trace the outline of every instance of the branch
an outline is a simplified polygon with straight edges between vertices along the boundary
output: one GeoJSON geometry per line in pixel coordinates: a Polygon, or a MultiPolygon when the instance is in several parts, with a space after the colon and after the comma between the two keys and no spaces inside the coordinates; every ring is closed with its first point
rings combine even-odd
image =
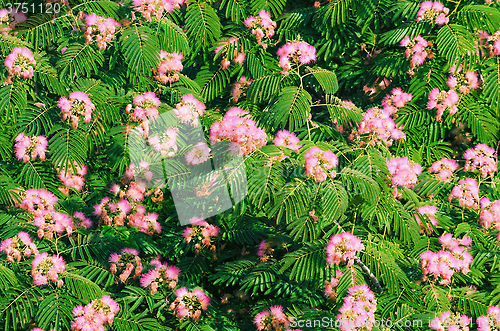
{"type": "Polygon", "coordinates": [[[360,266],[363,271],[367,273],[377,289],[377,292],[381,294],[382,292],[383,294],[383,289],[378,281],[376,277],[370,270],[359,258],[360,257],[355,256],[354,259],[355,262],[360,266]]]}

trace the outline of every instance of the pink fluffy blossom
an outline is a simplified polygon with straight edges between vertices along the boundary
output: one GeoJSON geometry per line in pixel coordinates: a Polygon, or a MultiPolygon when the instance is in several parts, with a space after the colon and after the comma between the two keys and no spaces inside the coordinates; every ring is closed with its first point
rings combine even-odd
{"type": "Polygon", "coordinates": [[[61,113],[62,121],[68,120],[71,124],[72,127],[76,129],[78,126],[80,118],[83,117],[85,123],[90,123],[92,113],[95,109],[95,105],[91,101],[87,94],[79,91],[76,91],[69,94],[68,98],[64,97],[64,96],[59,99],[57,106],[61,109],[61,113]]]}
{"type": "Polygon", "coordinates": [[[448,24],[449,18],[445,16],[449,13],[449,9],[447,8],[441,3],[437,1],[434,2],[430,1],[426,1],[421,4],[419,12],[417,14],[417,22],[424,21],[437,24],[437,25],[441,25],[448,24]]]}
{"type": "Polygon", "coordinates": [[[384,143],[388,146],[392,145],[394,141],[406,138],[406,134],[397,127],[389,111],[376,107],[372,107],[366,111],[361,122],[358,127],[357,132],[353,131],[350,137],[351,140],[356,140],[362,145],[367,144],[373,146],[384,143]],[[366,138],[362,139],[362,135],[366,135],[366,138]]]}
{"type": "Polygon", "coordinates": [[[210,153],[211,149],[207,146],[207,144],[203,142],[199,142],[186,154],[185,159],[187,164],[194,165],[200,164],[206,162],[210,157],[210,153]]]}
{"type": "Polygon", "coordinates": [[[343,275],[344,273],[337,269],[335,272],[335,277],[333,274],[331,277],[330,281],[326,280],[325,281],[325,287],[324,291],[325,297],[335,301],[337,297],[336,287],[338,286],[340,279],[343,275]]]}
{"type": "Polygon", "coordinates": [[[139,123],[145,138],[149,137],[149,125],[150,121],[155,119],[159,116],[158,108],[161,103],[159,98],[157,98],[155,93],[149,91],[142,94],[138,95],[133,98],[133,103],[126,106],[125,110],[129,116],[130,120],[133,122],[139,123]]]}
{"type": "Polygon", "coordinates": [[[406,48],[405,53],[406,57],[411,59],[410,64],[410,68],[409,72],[412,76],[415,72],[415,68],[424,63],[425,59],[434,56],[430,50],[431,44],[419,35],[411,39],[408,35],[400,42],[400,46],[406,48]]]}
{"type": "Polygon", "coordinates": [[[454,198],[458,199],[460,207],[465,207],[474,209],[478,209],[479,197],[479,188],[476,180],[471,178],[464,178],[459,181],[459,185],[454,187],[451,193],[447,199],[451,202],[454,198]]]}
{"type": "Polygon", "coordinates": [[[150,270],[146,273],[142,275],[140,282],[142,287],[150,287],[150,291],[151,295],[155,294],[159,286],[165,286],[173,291],[177,285],[178,280],[180,273],[180,269],[175,266],[169,266],[167,263],[163,264],[158,260],[154,260],[150,262],[155,268],[150,270]]]}
{"type": "Polygon", "coordinates": [[[24,197],[19,207],[26,210],[30,213],[35,215],[43,211],[50,210],[54,210],[54,206],[57,202],[58,198],[52,193],[43,189],[29,189],[24,193],[24,197]]]}
{"type": "Polygon", "coordinates": [[[333,178],[336,176],[336,168],[338,164],[338,158],[331,150],[324,151],[319,148],[315,146],[307,151],[304,155],[305,159],[305,176],[313,176],[316,182],[324,182],[328,177],[333,178]]]}
{"type": "Polygon", "coordinates": [[[231,90],[231,95],[233,98],[233,102],[237,102],[241,96],[245,93],[253,80],[251,79],[247,79],[246,76],[241,76],[239,80],[233,84],[233,86],[231,90]]]}
{"type": "Polygon", "coordinates": [[[215,245],[211,245],[212,238],[217,237],[220,231],[218,227],[214,225],[212,225],[198,217],[195,217],[190,220],[192,227],[188,227],[184,230],[183,235],[187,243],[193,242],[196,250],[199,251],[205,247],[210,247],[211,251],[215,249],[215,245]]]}
{"type": "Polygon", "coordinates": [[[375,320],[374,314],[377,307],[377,301],[374,294],[367,285],[363,284],[364,285],[356,285],[350,288],[342,306],[339,310],[340,314],[336,316],[339,326],[342,331],[359,331],[363,330],[370,331],[375,320]]]}
{"type": "MultiPolygon", "coordinates": [[[[487,229],[495,229],[500,231],[500,204],[500,200],[495,200],[492,203],[488,197],[484,197],[480,199],[480,204],[481,210],[479,220],[480,218],[480,225],[487,229]]],[[[500,240],[500,232],[497,236],[497,240],[500,240]]]]}
{"type": "Polygon", "coordinates": [[[87,218],[83,212],[75,212],[73,216],[73,221],[76,226],[80,226],[86,229],[90,228],[92,225],[92,221],[88,218],[87,218]]]}
{"type": "Polygon", "coordinates": [[[45,154],[48,146],[48,142],[45,136],[34,136],[30,137],[25,135],[24,132],[18,135],[15,139],[15,148],[16,158],[24,162],[34,161],[39,156],[41,161],[44,161],[46,156],[45,154]]]}
{"type": "Polygon", "coordinates": [[[476,171],[480,171],[483,179],[495,173],[497,169],[496,153],[494,149],[484,144],[478,144],[472,149],[467,149],[464,154],[466,161],[464,168],[464,171],[468,171],[472,172],[476,171]]]}
{"type": "Polygon", "coordinates": [[[157,151],[164,157],[173,157],[176,153],[178,149],[177,144],[178,128],[167,128],[164,133],[154,135],[148,139],[148,143],[157,151]]]}
{"type": "Polygon", "coordinates": [[[286,316],[283,310],[283,306],[272,306],[268,309],[262,311],[255,316],[254,320],[254,324],[256,324],[257,330],[261,331],[270,330],[282,330],[290,325],[290,318],[286,316]]]}
{"type": "Polygon", "coordinates": [[[417,182],[417,176],[422,172],[422,168],[419,164],[414,162],[405,157],[399,158],[393,158],[387,162],[387,166],[391,177],[391,181],[394,186],[398,186],[413,189],[413,188],[417,182]]]}
{"type": "Polygon", "coordinates": [[[71,323],[71,331],[106,331],[105,324],[112,326],[115,315],[120,309],[119,305],[109,296],[106,295],[99,299],[96,299],[84,306],[81,305],[74,307],[72,313],[75,318],[71,323]]]}
{"type": "Polygon", "coordinates": [[[175,8],[180,8],[183,4],[185,0],[133,0],[132,3],[134,7],[134,10],[142,14],[142,15],[147,22],[151,22],[153,18],[157,20],[160,20],[164,14],[173,12],[175,8]]]}
{"type": "Polygon", "coordinates": [[[12,262],[16,261],[18,263],[20,262],[22,257],[28,257],[32,254],[36,255],[39,254],[38,250],[28,233],[24,232],[19,232],[15,237],[4,240],[0,244],[0,252],[4,252],[7,256],[7,261],[12,262]]]}
{"type": "Polygon", "coordinates": [[[258,12],[258,17],[251,16],[247,18],[244,22],[245,26],[251,29],[251,33],[256,36],[257,42],[259,44],[261,44],[263,38],[271,38],[275,34],[276,22],[272,21],[270,17],[270,13],[263,10],[258,12]]]}
{"type": "Polygon", "coordinates": [[[180,103],[176,104],[176,106],[173,110],[174,114],[180,119],[182,123],[189,123],[196,128],[199,124],[199,119],[203,114],[205,109],[205,105],[197,99],[191,94],[183,95],[180,103]]]}
{"type": "Polygon", "coordinates": [[[20,77],[24,79],[29,79],[33,78],[34,66],[37,64],[30,49],[20,47],[12,48],[12,52],[6,57],[4,64],[7,68],[10,75],[14,77],[20,77]]]}
{"type": "Polygon", "coordinates": [[[403,92],[401,88],[396,88],[391,91],[391,95],[387,95],[382,102],[382,105],[384,110],[389,112],[391,115],[397,112],[398,109],[404,107],[407,102],[411,101],[412,97],[412,95],[408,93],[403,92]]]}
{"type": "Polygon", "coordinates": [[[73,167],[69,166],[67,170],[63,169],[57,169],[59,173],[58,174],[59,179],[64,183],[65,189],[60,190],[67,195],[69,194],[69,188],[73,188],[78,191],[81,191],[84,186],[85,182],[84,178],[87,172],[87,167],[84,165],[80,165],[74,160],[73,163],[75,170],[73,170],[73,167]]]}
{"type": "Polygon", "coordinates": [[[276,52],[279,57],[279,63],[282,69],[284,74],[288,73],[292,65],[298,66],[302,64],[307,64],[311,62],[316,61],[316,50],[314,46],[310,45],[304,41],[291,41],[284,45],[276,52]]]}
{"type": "Polygon", "coordinates": [[[138,277],[141,275],[143,268],[139,254],[135,249],[125,248],[121,250],[120,254],[114,253],[110,255],[109,260],[111,264],[110,271],[114,274],[119,274],[119,278],[120,282],[125,283],[128,278],[132,276],[138,277]]]}
{"type": "Polygon", "coordinates": [[[454,160],[450,159],[442,159],[433,163],[433,164],[429,169],[430,172],[435,173],[438,180],[446,182],[450,182],[453,176],[453,172],[457,170],[459,167],[458,163],[454,160]]]}
{"type": "Polygon", "coordinates": [[[342,262],[346,262],[349,266],[353,265],[356,253],[364,249],[364,247],[360,239],[355,236],[351,233],[347,232],[341,232],[343,233],[332,236],[329,243],[326,247],[327,258],[326,260],[328,264],[338,265],[342,262]]]}
{"type": "Polygon", "coordinates": [[[206,311],[210,303],[210,299],[203,290],[198,288],[191,291],[189,291],[186,287],[182,287],[175,292],[176,298],[170,305],[169,310],[173,312],[178,319],[183,320],[189,319],[196,322],[200,318],[202,311],[206,311]]]}
{"type": "Polygon", "coordinates": [[[58,212],[51,210],[43,210],[36,214],[32,223],[39,228],[37,232],[39,238],[43,238],[52,239],[55,231],[57,234],[61,234],[66,231],[69,237],[71,235],[75,226],[71,217],[63,213],[58,212]]]}
{"type": "Polygon", "coordinates": [[[120,200],[116,203],[111,201],[109,197],[103,197],[98,205],[94,205],[94,214],[104,225],[111,226],[124,226],[127,215],[131,211],[131,206],[128,200],[124,199],[120,200]]]}
{"type": "Polygon", "coordinates": [[[463,315],[459,313],[453,313],[448,311],[441,313],[440,317],[437,317],[430,321],[429,325],[432,330],[445,331],[469,331],[469,326],[471,323],[471,319],[467,315],[463,315]]]}
{"type": "Polygon", "coordinates": [[[45,253],[37,254],[32,262],[32,269],[31,274],[33,279],[33,283],[38,286],[48,284],[49,279],[50,280],[55,283],[60,288],[64,283],[60,275],[64,272],[66,263],[63,258],[57,255],[54,255],[50,258],[46,252],[45,253]]]}
{"type": "Polygon", "coordinates": [[[108,42],[109,42],[114,38],[116,30],[120,25],[119,23],[115,21],[111,18],[107,18],[94,14],[90,14],[85,16],[85,23],[86,29],[84,35],[86,40],[86,44],[91,44],[94,40],[98,43],[99,50],[105,50],[108,42]]]}
{"type": "Polygon", "coordinates": [[[429,94],[429,100],[427,104],[427,109],[432,109],[437,108],[436,119],[437,121],[441,121],[443,115],[446,110],[448,110],[450,115],[456,114],[458,110],[457,105],[459,102],[459,98],[457,94],[454,90],[445,91],[441,91],[437,88],[434,88],[429,94]]]}
{"type": "Polygon", "coordinates": [[[478,325],[478,331],[492,331],[500,329],[500,307],[496,306],[490,306],[487,311],[487,315],[483,315],[478,317],[476,321],[478,325]]]}
{"type": "Polygon", "coordinates": [[[461,65],[457,71],[454,67],[451,69],[455,69],[449,77],[447,84],[450,89],[456,89],[459,93],[464,94],[469,94],[471,90],[479,88],[479,80],[476,72],[474,71],[463,72],[461,65]]]}
{"type": "Polygon", "coordinates": [[[162,50],[160,53],[160,63],[156,71],[155,78],[162,84],[172,83],[179,80],[179,74],[183,69],[182,61],[183,57],[182,53],[175,52],[171,53],[162,50]]]}
{"type": "Polygon", "coordinates": [[[132,214],[128,216],[128,225],[135,227],[140,231],[145,233],[151,235],[155,233],[161,233],[161,226],[158,220],[159,215],[155,213],[145,213],[145,209],[140,208],[137,212],[132,214]]]}
{"type": "Polygon", "coordinates": [[[210,130],[210,140],[212,144],[217,142],[230,140],[229,141],[235,144],[234,148],[239,150],[241,155],[246,155],[264,146],[267,142],[267,136],[264,130],[256,126],[256,122],[252,120],[250,114],[238,107],[231,107],[220,121],[213,123],[210,130]]]}
{"type": "Polygon", "coordinates": [[[303,145],[298,145],[301,139],[297,138],[296,134],[292,132],[292,133],[286,130],[280,130],[282,131],[278,131],[276,138],[274,140],[274,145],[276,146],[288,148],[298,153],[301,146],[303,145]]]}
{"type": "Polygon", "coordinates": [[[435,217],[438,210],[437,206],[427,205],[426,206],[422,206],[418,208],[417,209],[417,214],[415,214],[415,217],[420,227],[420,230],[421,234],[425,234],[430,235],[433,231],[433,230],[432,226],[436,227],[438,225],[438,221],[435,217]],[[431,226],[425,221],[426,217],[429,221],[433,225],[431,226]],[[419,219],[423,217],[423,220],[419,219]]]}

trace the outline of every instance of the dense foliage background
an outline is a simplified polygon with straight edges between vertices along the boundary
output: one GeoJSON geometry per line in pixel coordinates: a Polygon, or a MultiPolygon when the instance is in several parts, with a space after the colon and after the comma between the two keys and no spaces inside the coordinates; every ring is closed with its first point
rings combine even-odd
{"type": "MultiPolygon", "coordinates": [[[[39,2],[25,1],[25,16],[11,12],[18,5],[2,1],[1,23],[0,46],[2,60],[0,98],[0,236],[4,253],[0,253],[0,326],[5,330],[76,330],[74,308],[108,296],[120,306],[105,328],[115,330],[264,330],[259,314],[273,306],[282,306],[283,316],[274,308],[275,325],[266,330],[285,330],[285,321],[333,319],[355,309],[341,310],[352,286],[367,284],[375,294],[375,312],[367,319],[391,320],[393,329],[429,330],[429,321],[447,311],[468,315],[474,330],[478,318],[500,302],[500,251],[497,238],[500,220],[494,201],[500,198],[497,159],[500,106],[500,4],[494,1],[443,1],[446,10],[422,11],[422,1],[366,0],[304,1],[284,0],[144,1],[69,0],[42,7],[39,2]],[[247,148],[244,153],[248,192],[245,199],[228,210],[188,227],[211,229],[190,239],[186,226],[181,226],[169,187],[141,189],[133,179],[128,141],[131,130],[158,115],[133,113],[145,92],[154,92],[146,109],[163,113],[182,107],[183,96],[192,95],[203,104],[192,103],[207,139],[216,137],[213,124],[231,125],[226,112],[233,106],[248,112],[249,130],[235,134],[247,148]],[[427,270],[420,255],[427,251],[452,250],[454,245],[464,257],[467,251],[474,260],[453,268],[448,280],[430,277],[451,269],[427,270]],[[363,247],[349,237],[352,252],[336,262],[325,252],[332,237],[345,231],[360,239],[363,247]],[[18,232],[28,233],[36,248],[17,259],[5,254],[18,232]],[[142,279],[162,262],[169,265],[174,283],[160,283],[156,292],[142,279]],[[36,279],[42,253],[65,260],[48,264],[61,267],[47,283],[36,279]],[[177,313],[181,287],[198,294],[192,313],[177,313]],[[125,248],[135,249],[126,262],[138,268],[124,276],[117,255],[125,248]],[[293,145],[275,140],[280,130],[292,132],[301,140],[293,145]],[[104,197],[128,206],[107,206],[111,219],[103,217],[104,197]],[[404,92],[412,95],[398,104],[387,96],[404,92]],[[445,234],[464,240],[446,247],[445,234]],[[448,158],[444,173],[431,165],[448,158]],[[314,164],[323,157],[326,174],[314,164]],[[247,20],[248,16],[261,17],[255,24],[247,20]],[[22,159],[30,147],[37,152],[22,159]],[[266,25],[262,36],[256,24],[266,25]]],[[[320,327],[302,324],[300,330],[316,330],[320,327]]],[[[178,146],[179,154],[193,146],[178,146]]],[[[353,329],[372,329],[364,324],[353,329]]]]}

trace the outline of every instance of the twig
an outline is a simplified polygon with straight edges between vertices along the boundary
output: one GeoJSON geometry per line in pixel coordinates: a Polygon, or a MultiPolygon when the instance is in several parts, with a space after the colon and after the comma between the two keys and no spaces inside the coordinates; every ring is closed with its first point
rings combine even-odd
{"type": "Polygon", "coordinates": [[[376,288],[378,293],[383,293],[383,289],[378,281],[376,277],[366,265],[361,261],[359,257],[355,256],[354,260],[361,268],[365,273],[367,273],[372,281],[376,288]]]}

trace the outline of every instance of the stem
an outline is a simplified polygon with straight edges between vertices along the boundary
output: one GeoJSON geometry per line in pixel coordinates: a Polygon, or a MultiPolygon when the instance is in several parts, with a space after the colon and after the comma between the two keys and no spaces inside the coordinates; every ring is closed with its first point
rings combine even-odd
{"type": "Polygon", "coordinates": [[[372,281],[376,288],[378,293],[383,293],[383,289],[378,281],[376,277],[371,271],[359,258],[360,257],[355,256],[354,260],[361,268],[365,273],[367,273],[372,281]]]}

